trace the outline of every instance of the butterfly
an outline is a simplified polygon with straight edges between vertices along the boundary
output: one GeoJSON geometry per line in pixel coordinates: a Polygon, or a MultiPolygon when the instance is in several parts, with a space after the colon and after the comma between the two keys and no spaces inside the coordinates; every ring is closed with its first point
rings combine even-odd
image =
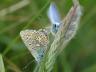
{"type": "Polygon", "coordinates": [[[38,30],[31,30],[27,29],[29,30],[24,30],[20,32],[20,35],[23,41],[33,56],[37,62],[38,64],[40,62],[45,53],[47,49],[47,46],[49,42],[48,35],[45,29],[41,29],[37,31],[38,30]]]}
{"type": "MultiPolygon", "coordinates": [[[[77,32],[75,32],[78,26],[79,20],[80,22],[80,18],[82,15],[82,11],[81,6],[80,6],[78,1],[77,0],[73,0],[74,6],[72,7],[71,8],[67,15],[66,16],[62,21],[61,18],[58,11],[57,12],[56,6],[54,2],[51,3],[47,13],[48,14],[48,18],[50,19],[52,25],[51,29],[51,33],[54,35],[55,35],[60,27],[60,26],[63,27],[60,25],[62,25],[66,26],[64,27],[67,28],[66,34],[65,35],[65,39],[69,40],[71,36],[72,38],[74,34],[72,34],[77,32]],[[66,23],[67,21],[68,23],[69,24],[66,23]]],[[[63,28],[61,28],[61,29],[62,29],[63,28]]]]}
{"type": "Polygon", "coordinates": [[[58,11],[54,2],[53,1],[50,5],[50,6],[47,13],[48,17],[51,22],[52,25],[51,30],[51,31],[53,35],[57,33],[58,29],[59,28],[61,23],[61,19],[58,11]]]}

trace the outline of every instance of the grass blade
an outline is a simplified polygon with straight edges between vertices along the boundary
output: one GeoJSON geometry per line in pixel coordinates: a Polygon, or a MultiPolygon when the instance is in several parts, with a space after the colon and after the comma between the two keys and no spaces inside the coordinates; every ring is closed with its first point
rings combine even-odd
{"type": "Polygon", "coordinates": [[[4,63],[3,62],[2,55],[0,53],[0,72],[5,72],[4,63]]]}

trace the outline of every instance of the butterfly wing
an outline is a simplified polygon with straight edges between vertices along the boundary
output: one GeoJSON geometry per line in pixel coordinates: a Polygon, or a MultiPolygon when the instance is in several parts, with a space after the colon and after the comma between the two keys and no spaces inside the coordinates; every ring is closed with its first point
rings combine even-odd
{"type": "Polygon", "coordinates": [[[37,62],[40,62],[41,59],[45,53],[47,48],[48,41],[48,37],[49,36],[45,35],[46,34],[40,31],[32,30],[24,30],[20,32],[20,35],[23,41],[33,56],[37,62]]]}
{"type": "Polygon", "coordinates": [[[59,25],[61,20],[60,17],[59,12],[57,11],[55,3],[52,2],[50,5],[50,6],[48,10],[48,16],[52,24],[54,24],[59,25]]]}
{"type": "Polygon", "coordinates": [[[55,2],[54,4],[53,1],[50,5],[50,6],[48,10],[48,18],[50,19],[52,26],[52,32],[55,33],[57,32],[61,21],[59,13],[56,8],[55,2]]]}

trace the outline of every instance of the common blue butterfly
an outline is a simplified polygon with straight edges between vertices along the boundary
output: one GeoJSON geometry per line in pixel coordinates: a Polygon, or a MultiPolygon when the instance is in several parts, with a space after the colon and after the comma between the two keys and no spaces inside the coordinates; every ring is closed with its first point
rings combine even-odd
{"type": "Polygon", "coordinates": [[[49,42],[47,32],[46,34],[46,30],[42,29],[41,29],[37,31],[35,30],[24,30],[20,32],[21,37],[23,41],[33,56],[38,63],[40,62],[45,53],[47,49],[47,46],[49,42]]]}
{"type": "Polygon", "coordinates": [[[56,6],[54,2],[53,1],[50,5],[49,9],[48,10],[48,16],[51,22],[52,26],[51,30],[52,34],[58,33],[57,32],[60,25],[61,19],[59,13],[56,8],[56,6]]]}

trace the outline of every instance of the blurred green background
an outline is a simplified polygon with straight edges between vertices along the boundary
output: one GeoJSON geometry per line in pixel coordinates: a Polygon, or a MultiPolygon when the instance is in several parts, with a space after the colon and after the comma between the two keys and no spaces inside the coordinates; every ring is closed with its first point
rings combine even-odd
{"type": "MultiPolygon", "coordinates": [[[[50,25],[51,25],[49,19],[48,21],[47,12],[50,2],[53,0],[1,0],[0,3],[0,53],[2,54],[4,62],[6,72],[33,72],[34,69],[36,65],[33,57],[30,53],[27,48],[22,41],[19,34],[21,30],[26,29],[38,29],[46,27],[50,25]],[[24,2],[20,4],[21,6],[21,8],[18,4],[23,1],[24,2]],[[14,7],[14,5],[18,5],[19,7],[14,7]],[[9,8],[13,7],[13,9],[12,10],[9,8]],[[27,65],[31,62],[33,62],[29,65],[27,65]],[[25,6],[22,6],[23,5],[25,6]]],[[[58,57],[54,66],[54,68],[52,72],[96,72],[96,0],[80,0],[80,4],[82,5],[83,9],[83,15],[81,19],[79,29],[74,39],[71,40],[71,41],[61,54],[58,57]]],[[[72,5],[72,0],[54,0],[57,6],[62,18],[65,16],[72,5]]]]}

